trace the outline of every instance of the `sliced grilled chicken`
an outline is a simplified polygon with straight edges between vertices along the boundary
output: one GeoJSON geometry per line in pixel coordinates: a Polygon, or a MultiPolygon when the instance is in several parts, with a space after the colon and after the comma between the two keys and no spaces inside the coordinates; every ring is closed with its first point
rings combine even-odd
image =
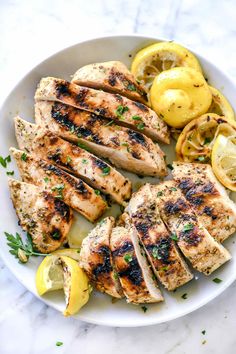
{"type": "Polygon", "coordinates": [[[120,204],[123,204],[131,196],[131,182],[112,167],[100,159],[83,149],[60,138],[51,132],[34,124],[25,121],[17,117],[15,120],[16,137],[20,148],[25,150],[34,156],[39,158],[46,159],[52,163],[59,165],[63,169],[74,174],[75,175],[82,178],[93,187],[99,189],[95,192],[98,194],[100,189],[104,193],[110,195],[114,200],[120,204]]]}
{"type": "Polygon", "coordinates": [[[34,184],[53,194],[54,197],[59,198],[72,208],[74,209],[92,222],[98,219],[108,207],[101,195],[97,195],[95,191],[83,181],[67,173],[56,166],[47,162],[47,161],[33,157],[20,150],[11,147],[10,151],[16,161],[22,180],[25,182],[34,184]]]}
{"type": "Polygon", "coordinates": [[[103,158],[107,158],[116,166],[141,175],[154,176],[162,176],[166,175],[166,167],[164,159],[164,154],[158,145],[153,143],[151,139],[140,133],[124,127],[119,127],[115,125],[111,125],[107,120],[101,117],[57,102],[40,101],[35,104],[35,115],[36,123],[44,126],[48,129],[64,138],[73,142],[85,144],[89,149],[103,158]]]}
{"type": "Polygon", "coordinates": [[[177,240],[177,243],[180,249],[185,256],[197,270],[206,274],[206,275],[210,274],[219,267],[231,258],[229,252],[211,236],[207,230],[202,225],[198,219],[192,208],[174,181],[168,181],[152,187],[152,191],[156,196],[157,204],[159,208],[161,216],[171,232],[177,240]]]}
{"type": "Polygon", "coordinates": [[[90,64],[83,67],[78,70],[74,75],[71,82],[79,85],[96,89],[101,89],[105,91],[113,93],[117,93],[127,97],[132,100],[147,104],[147,93],[144,87],[136,81],[135,77],[131,73],[128,69],[122,62],[118,61],[109,61],[107,62],[90,64]]]}
{"type": "Polygon", "coordinates": [[[116,226],[112,231],[110,243],[114,264],[118,274],[123,290],[128,302],[135,303],[151,303],[163,301],[162,295],[154,279],[153,278],[154,276],[147,261],[144,250],[140,246],[138,237],[135,228],[132,226],[126,227],[116,226]]]}
{"type": "Polygon", "coordinates": [[[161,283],[169,290],[173,290],[191,280],[193,277],[187,265],[181,256],[172,239],[170,234],[162,220],[157,206],[156,199],[152,192],[149,183],[140,188],[138,192],[134,193],[125,211],[128,213],[131,220],[137,231],[140,240],[143,245],[148,258],[155,274],[161,283]]]}
{"type": "Polygon", "coordinates": [[[123,292],[116,272],[113,266],[113,262],[111,254],[110,245],[110,238],[111,234],[115,221],[113,217],[107,217],[97,224],[97,225],[88,235],[83,241],[80,253],[80,266],[84,269],[90,280],[93,284],[99,291],[104,292],[114,297],[119,298],[123,297],[123,292]]]}
{"type": "Polygon", "coordinates": [[[168,128],[165,122],[158,117],[155,112],[141,103],[129,100],[128,98],[121,96],[117,94],[113,94],[77,85],[64,80],[51,77],[46,78],[42,78],[35,93],[35,100],[38,101],[43,100],[56,101],[64,103],[86,111],[88,111],[100,116],[117,121],[122,125],[128,126],[136,130],[141,130],[146,135],[157,141],[161,141],[168,144],[170,141],[168,128]]]}
{"type": "Polygon", "coordinates": [[[37,250],[43,253],[49,253],[57,249],[66,241],[66,237],[69,231],[72,222],[73,216],[71,209],[61,200],[53,197],[53,195],[45,191],[41,191],[39,187],[12,179],[9,179],[9,187],[12,201],[21,226],[23,230],[28,232],[32,238],[32,242],[37,250]]]}
{"type": "Polygon", "coordinates": [[[222,242],[236,231],[236,205],[228,196],[225,189],[217,180],[210,165],[206,164],[188,163],[174,162],[173,165],[174,169],[172,173],[175,180],[189,202],[196,212],[200,221],[203,225],[217,241],[222,242]]]}

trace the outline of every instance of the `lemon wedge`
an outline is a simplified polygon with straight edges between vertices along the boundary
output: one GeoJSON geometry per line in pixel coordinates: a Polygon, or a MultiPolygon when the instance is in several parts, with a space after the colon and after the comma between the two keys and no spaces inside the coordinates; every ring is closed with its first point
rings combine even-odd
{"type": "Polygon", "coordinates": [[[57,254],[53,254],[44,258],[37,271],[36,276],[36,287],[39,295],[41,296],[50,291],[62,289],[64,290],[66,307],[63,313],[66,316],[72,315],[78,312],[82,306],[83,306],[87,303],[91,289],[87,276],[78,264],[77,260],[61,254],[66,251],[74,256],[75,256],[75,252],[71,250],[58,250],[57,254]]]}
{"type": "Polygon", "coordinates": [[[236,123],[229,122],[226,118],[213,113],[209,113],[203,115],[200,117],[193,120],[185,126],[179,137],[177,141],[176,147],[176,151],[177,159],[181,161],[190,162],[201,162],[205,163],[210,161],[211,157],[212,148],[216,139],[219,134],[226,136],[228,136],[236,134],[236,123]]]}
{"type": "Polygon", "coordinates": [[[211,104],[212,98],[212,94],[202,74],[194,69],[185,67],[178,67],[162,72],[155,78],[150,91],[150,97],[151,105],[155,112],[170,126],[176,128],[182,128],[191,120],[207,112],[207,111],[211,104]]]}
{"type": "Polygon", "coordinates": [[[64,249],[60,249],[53,252],[52,255],[62,256],[66,256],[71,258],[77,261],[78,263],[80,259],[80,249],[70,248],[66,248],[64,249]]]}
{"type": "Polygon", "coordinates": [[[178,44],[173,42],[160,42],[149,46],[139,51],[136,55],[132,63],[131,67],[131,71],[137,80],[141,83],[148,89],[150,89],[154,79],[160,72],[176,67],[184,66],[193,68],[198,71],[202,72],[199,62],[193,54],[185,48],[178,44]]]}
{"type": "Polygon", "coordinates": [[[212,93],[212,102],[210,107],[208,110],[208,112],[216,113],[217,114],[226,117],[228,121],[233,122],[235,122],[235,115],[232,107],[229,102],[226,98],[220,91],[215,88],[211,86],[209,86],[210,89],[212,93]]]}
{"type": "Polygon", "coordinates": [[[227,188],[233,191],[236,191],[236,135],[226,137],[222,135],[219,135],[216,140],[213,147],[212,152],[212,166],[214,173],[220,182],[227,188]]]}

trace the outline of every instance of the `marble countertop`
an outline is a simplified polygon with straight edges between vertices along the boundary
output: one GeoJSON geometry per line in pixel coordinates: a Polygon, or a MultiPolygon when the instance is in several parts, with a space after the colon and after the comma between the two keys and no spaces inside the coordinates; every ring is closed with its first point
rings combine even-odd
{"type": "MultiPolygon", "coordinates": [[[[17,81],[31,68],[43,59],[58,50],[85,39],[105,34],[124,33],[139,33],[176,40],[190,46],[222,68],[236,80],[236,62],[235,58],[236,44],[235,38],[236,30],[236,3],[232,0],[221,1],[201,0],[94,0],[87,1],[79,0],[34,0],[0,0],[0,73],[1,81],[0,98],[1,102],[17,81]]],[[[236,282],[219,297],[204,307],[189,315],[168,323],[144,328],[108,328],[84,323],[72,318],[64,318],[61,314],[46,306],[25,289],[15,278],[0,260],[0,354],[62,353],[103,354],[120,353],[139,354],[185,354],[194,353],[231,354],[235,351],[236,306],[234,309],[236,298],[236,282]],[[63,342],[62,346],[56,347],[57,340],[63,342]]]]}

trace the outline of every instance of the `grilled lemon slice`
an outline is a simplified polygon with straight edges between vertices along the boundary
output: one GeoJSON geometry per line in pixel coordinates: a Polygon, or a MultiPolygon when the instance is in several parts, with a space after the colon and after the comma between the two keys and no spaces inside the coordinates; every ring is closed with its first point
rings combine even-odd
{"type": "Polygon", "coordinates": [[[215,88],[211,86],[209,86],[210,89],[212,93],[212,103],[209,109],[208,108],[208,112],[215,113],[221,116],[225,116],[226,117],[228,121],[235,122],[235,115],[232,107],[224,95],[219,91],[215,88]]]}
{"type": "Polygon", "coordinates": [[[185,67],[191,67],[200,72],[202,71],[199,63],[195,56],[189,51],[185,48],[178,44],[173,42],[160,42],[149,46],[139,51],[136,55],[132,63],[131,67],[131,71],[137,80],[141,82],[149,90],[155,77],[161,72],[172,68],[181,66],[185,67]]]}
{"type": "Polygon", "coordinates": [[[66,305],[66,307],[63,313],[66,316],[72,315],[78,312],[82,306],[86,304],[89,298],[89,294],[91,290],[86,274],[84,272],[79,266],[77,261],[67,256],[60,255],[51,255],[44,258],[37,271],[36,276],[36,287],[39,295],[43,295],[47,292],[55,290],[64,289],[66,305]]]}
{"type": "Polygon", "coordinates": [[[185,126],[178,139],[176,146],[176,151],[177,159],[181,161],[190,162],[210,162],[212,148],[216,138],[220,134],[227,136],[236,134],[236,123],[229,122],[226,118],[213,113],[208,113],[210,114],[205,114],[198,118],[193,120],[185,126]]]}
{"type": "Polygon", "coordinates": [[[214,173],[221,183],[227,188],[233,191],[236,191],[236,135],[226,137],[220,134],[215,141],[212,151],[212,166],[214,173]]]}
{"type": "Polygon", "coordinates": [[[162,117],[165,122],[172,127],[177,128],[182,128],[191,120],[207,112],[207,111],[211,104],[212,99],[212,95],[208,85],[205,80],[202,74],[194,69],[185,67],[178,67],[160,73],[154,80],[150,93],[151,106],[160,117],[162,117]]]}

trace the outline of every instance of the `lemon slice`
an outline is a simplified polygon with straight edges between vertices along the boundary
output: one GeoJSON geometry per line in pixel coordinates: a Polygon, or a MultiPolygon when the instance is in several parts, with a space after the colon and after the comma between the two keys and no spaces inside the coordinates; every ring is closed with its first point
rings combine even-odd
{"type": "Polygon", "coordinates": [[[228,136],[236,134],[236,123],[229,122],[226,118],[213,113],[208,113],[210,114],[205,114],[198,118],[193,120],[185,126],[178,139],[176,146],[176,151],[177,159],[181,161],[190,162],[201,162],[205,163],[210,161],[212,148],[216,139],[219,134],[226,136],[228,136]]]}
{"type": "Polygon", "coordinates": [[[132,63],[131,67],[131,71],[137,80],[141,83],[149,90],[155,77],[161,72],[175,67],[184,66],[191,67],[200,72],[202,72],[199,62],[193,54],[185,48],[178,44],[173,42],[160,42],[149,46],[139,51],[136,55],[132,63]]]}
{"type": "Polygon", "coordinates": [[[225,116],[226,117],[228,121],[235,122],[235,115],[232,107],[224,95],[219,91],[215,88],[211,86],[209,86],[210,89],[212,93],[212,103],[208,111],[209,112],[215,113],[221,116],[225,116]]]}
{"type": "Polygon", "coordinates": [[[210,89],[203,76],[200,72],[188,67],[178,67],[162,72],[155,78],[150,91],[150,96],[151,106],[160,117],[170,126],[176,128],[182,128],[191,120],[207,112],[207,111],[211,104],[212,96],[210,89]]]}
{"type": "Polygon", "coordinates": [[[214,173],[221,183],[227,188],[233,191],[236,191],[236,135],[226,137],[222,135],[219,135],[216,140],[213,147],[212,152],[212,166],[214,173]]]}
{"type": "Polygon", "coordinates": [[[77,261],[78,263],[80,259],[80,249],[66,248],[64,249],[60,249],[53,252],[52,255],[65,256],[69,257],[77,261]]]}
{"type": "MultiPolygon", "coordinates": [[[[71,258],[67,256],[61,255],[57,255],[53,254],[49,256],[46,256],[40,265],[37,271],[36,276],[36,287],[39,295],[42,295],[50,291],[64,289],[66,305],[66,307],[63,313],[66,316],[72,315],[78,312],[82,306],[83,306],[87,303],[91,289],[86,275],[83,270],[79,266],[77,260],[71,258]]],[[[67,250],[61,250],[56,253],[61,254],[67,250]]],[[[69,251],[70,255],[73,253],[73,256],[75,256],[74,252],[69,251]]]]}

